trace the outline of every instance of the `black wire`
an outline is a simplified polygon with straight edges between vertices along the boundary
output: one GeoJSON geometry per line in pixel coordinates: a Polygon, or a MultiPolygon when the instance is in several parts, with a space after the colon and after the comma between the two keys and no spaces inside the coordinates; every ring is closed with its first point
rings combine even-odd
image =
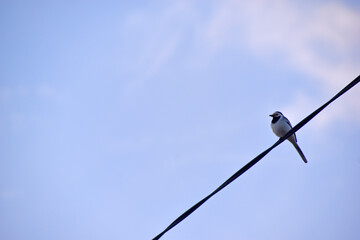
{"type": "Polygon", "coordinates": [[[327,106],[354,86],[360,81],[360,75],[356,78],[338,93],[332,98],[300,122],[289,131],[286,135],[282,137],[275,143],[270,147],[252,160],[234,174],[221,185],[210,194],[197,203],[181,215],[175,220],[162,232],[152,239],[157,240],[168,231],[182,221],[192,213],[204,203],[214,195],[220,191],[237,178],[244,173],[253,166],[274,148],[280,144],[284,141],[291,135],[297,131],[301,128],[306,124],[320,112],[327,107],[327,106]]]}

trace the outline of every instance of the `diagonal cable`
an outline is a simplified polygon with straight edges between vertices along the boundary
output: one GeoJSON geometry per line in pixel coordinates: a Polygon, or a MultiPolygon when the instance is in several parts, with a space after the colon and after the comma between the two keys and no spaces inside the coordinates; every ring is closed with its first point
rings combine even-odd
{"type": "Polygon", "coordinates": [[[309,115],[290,130],[286,135],[282,137],[270,147],[252,160],[234,174],[216,189],[211,193],[193,206],[181,215],[176,219],[163,231],[155,237],[154,236],[153,240],[157,240],[161,238],[164,234],[186,218],[204,203],[213,196],[220,191],[237,178],[244,173],[253,166],[274,148],[280,144],[284,141],[290,136],[301,128],[306,124],[313,118],[330,104],[354,86],[360,81],[360,75],[357,77],[327,102],[321,106],[309,115]]]}

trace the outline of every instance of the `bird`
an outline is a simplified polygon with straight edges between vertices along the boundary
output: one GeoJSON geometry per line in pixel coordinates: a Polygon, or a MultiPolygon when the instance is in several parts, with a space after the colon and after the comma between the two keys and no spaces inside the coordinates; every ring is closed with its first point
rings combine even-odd
{"type": "MultiPolygon", "coordinates": [[[[281,112],[277,111],[272,114],[268,116],[272,117],[271,126],[272,130],[276,136],[281,137],[285,136],[287,132],[289,132],[292,128],[290,121],[289,121],[281,112]]],[[[300,148],[297,143],[297,139],[295,133],[293,134],[287,138],[293,145],[301,157],[304,162],[307,163],[307,160],[305,156],[300,148]]]]}

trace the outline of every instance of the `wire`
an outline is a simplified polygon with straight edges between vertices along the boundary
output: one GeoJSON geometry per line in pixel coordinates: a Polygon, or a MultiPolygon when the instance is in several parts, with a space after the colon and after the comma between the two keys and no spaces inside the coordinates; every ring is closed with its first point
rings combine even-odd
{"type": "Polygon", "coordinates": [[[228,185],[253,166],[259,161],[268,153],[305,125],[313,118],[330,104],[354,86],[360,81],[360,75],[357,77],[339,92],[332,98],[309,115],[290,130],[286,135],[282,137],[270,147],[252,160],[234,174],[216,189],[211,193],[200,201],[190,208],[176,219],[163,231],[155,237],[154,236],[153,240],[157,240],[161,238],[164,234],[186,218],[209,199],[228,185]]]}

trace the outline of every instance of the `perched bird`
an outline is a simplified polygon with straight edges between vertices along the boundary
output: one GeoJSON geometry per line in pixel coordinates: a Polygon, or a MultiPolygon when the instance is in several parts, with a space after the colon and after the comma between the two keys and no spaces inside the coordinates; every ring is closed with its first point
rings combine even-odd
{"type": "MultiPolygon", "coordinates": [[[[271,127],[274,133],[279,137],[283,137],[288,132],[292,129],[292,127],[289,121],[281,112],[277,111],[270,115],[273,118],[271,122],[271,127]]],[[[297,143],[297,141],[295,133],[294,134],[288,137],[287,140],[289,140],[294,146],[305,163],[307,163],[307,160],[297,143]]]]}

